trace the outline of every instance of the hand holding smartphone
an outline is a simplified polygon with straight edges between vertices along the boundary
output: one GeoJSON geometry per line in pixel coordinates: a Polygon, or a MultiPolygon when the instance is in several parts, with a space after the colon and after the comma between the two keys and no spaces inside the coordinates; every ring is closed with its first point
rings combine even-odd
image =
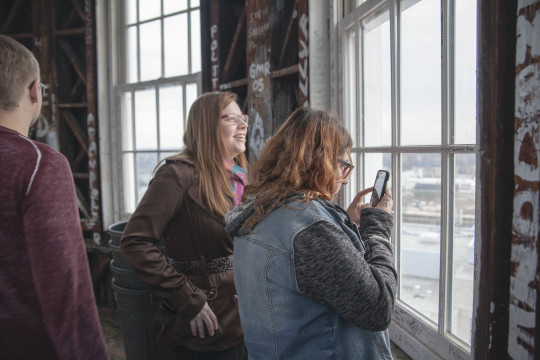
{"type": "MultiPolygon", "coordinates": [[[[376,207],[384,195],[386,191],[387,183],[389,179],[389,172],[385,170],[378,170],[375,182],[373,189],[371,187],[358,192],[349,206],[346,211],[350,219],[359,226],[360,224],[360,216],[361,210],[365,207],[369,206],[367,203],[365,204],[362,203],[365,196],[371,192],[372,192],[372,196],[370,201],[372,207],[376,207]]],[[[389,203],[384,210],[390,213],[392,208],[391,197],[389,203]]]]}
{"type": "Polygon", "coordinates": [[[370,200],[372,207],[376,207],[376,206],[380,201],[384,195],[386,190],[387,183],[389,178],[389,172],[385,170],[379,170],[377,173],[372,194],[371,200],[370,200]]]}

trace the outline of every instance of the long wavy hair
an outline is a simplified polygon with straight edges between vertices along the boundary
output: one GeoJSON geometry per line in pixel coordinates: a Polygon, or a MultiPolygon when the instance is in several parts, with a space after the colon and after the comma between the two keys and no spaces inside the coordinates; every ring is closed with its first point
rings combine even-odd
{"type": "Polygon", "coordinates": [[[270,212],[285,199],[290,192],[300,192],[304,194],[303,201],[307,202],[314,198],[332,199],[338,185],[335,173],[338,157],[352,147],[352,140],[348,132],[338,121],[335,116],[325,111],[316,110],[304,107],[294,111],[276,133],[264,147],[259,158],[252,171],[253,179],[252,184],[246,187],[244,191],[244,196],[256,196],[255,214],[245,225],[250,228],[270,212]]]}
{"type": "MultiPolygon", "coordinates": [[[[180,152],[163,160],[190,160],[196,168],[196,180],[199,184],[199,193],[203,202],[211,211],[222,216],[231,209],[234,197],[231,185],[231,171],[225,167],[225,159],[229,158],[223,139],[220,123],[221,111],[236,99],[236,94],[229,92],[212,92],[203,94],[197,98],[190,108],[185,132],[183,137],[185,146],[180,152]]],[[[241,153],[234,158],[234,162],[248,171],[248,163],[244,153],[241,153]]]]}

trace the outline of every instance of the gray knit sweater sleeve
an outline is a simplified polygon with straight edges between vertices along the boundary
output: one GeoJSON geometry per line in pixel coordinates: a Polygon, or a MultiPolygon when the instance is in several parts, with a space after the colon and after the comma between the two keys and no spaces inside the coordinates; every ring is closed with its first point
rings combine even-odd
{"type": "Polygon", "coordinates": [[[392,225],[391,217],[379,209],[363,209],[360,230],[367,252],[363,255],[355,248],[345,233],[334,224],[326,221],[317,222],[298,234],[294,241],[294,261],[299,289],[309,297],[335,311],[346,320],[361,328],[374,331],[384,330],[389,326],[393,313],[397,280],[397,275],[394,265],[392,244],[388,241],[392,225]]]}

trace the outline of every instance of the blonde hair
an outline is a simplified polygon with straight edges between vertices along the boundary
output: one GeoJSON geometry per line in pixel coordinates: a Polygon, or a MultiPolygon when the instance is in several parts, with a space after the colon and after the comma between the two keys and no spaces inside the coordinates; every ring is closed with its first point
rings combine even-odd
{"type": "Polygon", "coordinates": [[[337,187],[335,172],[338,157],[352,147],[352,140],[346,129],[340,124],[334,116],[327,112],[305,108],[300,108],[293,112],[272,138],[268,142],[263,149],[259,159],[253,169],[253,183],[245,188],[244,195],[254,195],[257,199],[255,203],[255,215],[245,223],[249,229],[282,202],[290,192],[300,192],[304,194],[304,201],[308,202],[315,197],[331,200],[337,187]]]}
{"type": "Polygon", "coordinates": [[[30,82],[33,79],[39,79],[40,73],[38,63],[32,52],[14,39],[4,35],[0,35],[0,108],[6,110],[10,110],[18,105],[18,102],[25,88],[31,85],[30,82]]]}
{"type": "MultiPolygon", "coordinates": [[[[179,160],[186,159],[192,161],[197,170],[197,180],[199,184],[200,197],[205,205],[212,211],[218,214],[223,215],[231,209],[234,197],[231,185],[231,171],[225,168],[225,158],[229,158],[223,139],[220,123],[221,111],[236,99],[236,95],[231,92],[212,92],[203,94],[197,98],[190,108],[184,138],[185,148],[179,153],[169,157],[164,160],[179,160]]],[[[244,153],[241,153],[234,158],[235,163],[247,170],[248,163],[244,153]]]]}

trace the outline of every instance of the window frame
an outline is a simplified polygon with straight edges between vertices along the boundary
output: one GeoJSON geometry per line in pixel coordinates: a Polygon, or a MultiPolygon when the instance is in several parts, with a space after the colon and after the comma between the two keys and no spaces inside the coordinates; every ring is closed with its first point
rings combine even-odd
{"type": "MultiPolygon", "coordinates": [[[[200,1],[194,1],[196,6],[192,7],[192,0],[187,0],[187,9],[169,14],[163,15],[163,2],[159,0],[160,15],[150,20],[137,21],[128,25],[125,20],[126,9],[126,0],[115,1],[108,0],[104,3],[96,4],[97,31],[98,43],[98,64],[107,68],[106,78],[100,83],[108,85],[100,85],[100,132],[110,140],[100,140],[100,148],[101,158],[109,158],[103,163],[102,180],[102,191],[109,200],[104,205],[104,212],[103,217],[105,227],[121,219],[127,219],[132,215],[126,208],[126,197],[124,186],[124,164],[123,155],[127,152],[135,154],[149,152],[161,153],[170,151],[160,148],[159,141],[156,149],[150,150],[124,150],[122,143],[122,93],[154,88],[158,100],[160,88],[172,85],[182,85],[184,126],[190,106],[186,106],[186,85],[195,83],[197,90],[197,96],[201,94],[202,88],[202,57],[198,72],[193,73],[193,57],[190,51],[188,58],[188,73],[184,75],[165,77],[164,56],[165,47],[164,26],[164,19],[182,13],[187,13],[188,39],[188,49],[192,48],[191,23],[191,17],[189,13],[194,10],[200,11],[200,1]],[[156,19],[161,19],[161,77],[152,80],[140,81],[140,38],[137,36],[137,82],[128,83],[127,64],[127,40],[126,35],[128,26],[137,26],[137,35],[140,25],[156,19]]],[[[159,105],[156,101],[156,115],[159,119],[159,105]]],[[[157,134],[159,140],[159,123],[157,124],[157,134]]],[[[135,102],[132,98],[132,110],[135,106],[135,102]]],[[[135,195],[135,204],[137,204],[137,195],[135,195]]],[[[136,163],[134,170],[136,175],[136,163]]]]}
{"type": "MultiPolygon", "coordinates": [[[[341,118],[345,121],[346,126],[350,130],[350,108],[347,96],[342,93],[348,89],[347,82],[354,78],[354,101],[356,105],[354,113],[355,122],[353,138],[361,139],[361,127],[362,86],[358,76],[348,73],[348,43],[347,32],[354,27],[356,35],[356,47],[353,51],[357,69],[361,67],[361,21],[384,8],[388,8],[390,21],[391,83],[391,108],[392,137],[390,146],[373,147],[365,148],[358,144],[352,150],[352,154],[388,153],[392,158],[392,173],[400,173],[401,154],[412,153],[437,153],[441,155],[441,208],[445,215],[441,215],[441,243],[447,244],[453,228],[445,221],[453,211],[453,200],[454,184],[446,182],[453,179],[452,164],[455,155],[464,154],[472,154],[476,156],[475,231],[476,242],[480,237],[480,217],[479,210],[480,189],[477,147],[479,137],[477,132],[475,144],[450,144],[450,133],[448,124],[453,106],[453,89],[449,88],[450,79],[453,69],[449,68],[449,61],[444,61],[441,70],[442,101],[441,106],[441,145],[415,146],[399,146],[399,123],[400,102],[399,97],[400,86],[399,79],[399,19],[401,0],[366,0],[340,19],[339,13],[343,8],[346,12],[351,5],[349,0],[343,0],[343,3],[335,3],[338,15],[334,17],[336,22],[337,84],[337,88],[343,95],[335,105],[341,118]]],[[[415,359],[470,359],[472,350],[470,346],[445,331],[447,310],[439,312],[436,330],[404,303],[397,300],[393,322],[389,329],[392,341],[415,359]]],[[[441,14],[443,27],[441,55],[444,59],[453,55],[447,30],[452,14],[449,10],[451,0],[442,0],[441,14]]],[[[444,309],[446,305],[446,293],[449,285],[446,280],[447,270],[451,269],[446,263],[448,246],[441,246],[440,253],[439,310],[444,309]]],[[[359,170],[350,183],[351,193],[372,185],[364,184],[359,170]]],[[[396,234],[401,233],[401,223],[396,221],[392,241],[395,247],[396,263],[399,267],[400,244],[396,240],[396,234]]],[[[477,263],[475,263],[474,291],[471,320],[475,318],[477,299],[477,263]]],[[[399,178],[392,176],[392,189],[400,189],[399,178]]],[[[345,205],[350,201],[351,195],[345,193],[344,200],[345,205]]],[[[357,166],[357,170],[365,167],[361,161],[357,166]]],[[[395,220],[401,218],[398,207],[395,220]]]]}

